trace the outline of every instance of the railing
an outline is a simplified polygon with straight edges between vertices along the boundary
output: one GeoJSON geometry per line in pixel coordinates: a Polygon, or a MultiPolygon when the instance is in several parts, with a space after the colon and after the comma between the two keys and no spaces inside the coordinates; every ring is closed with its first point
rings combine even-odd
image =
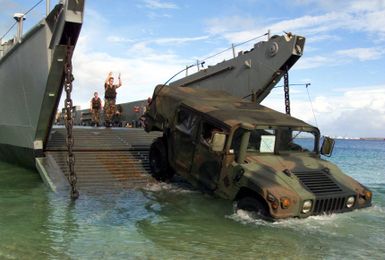
{"type": "MultiPolygon", "coordinates": [[[[44,0],[40,0],[33,6],[30,9],[23,13],[15,13],[13,19],[14,17],[15,21],[10,27],[0,38],[0,58],[3,57],[7,50],[11,48],[14,44],[19,43],[20,43],[22,39],[23,29],[23,21],[26,20],[26,15],[36,8],[37,6],[41,4],[44,0]],[[7,41],[4,41],[4,37],[6,37],[17,24],[17,32],[15,37],[7,41]]],[[[46,0],[46,13],[47,17],[50,11],[50,0],[46,0]]]]}
{"type": "Polygon", "coordinates": [[[237,57],[236,56],[236,52],[235,48],[239,46],[243,45],[252,41],[254,41],[265,36],[267,36],[267,40],[271,39],[270,38],[270,30],[268,30],[268,32],[264,34],[253,38],[243,42],[235,44],[233,42],[230,47],[223,50],[215,54],[209,56],[201,60],[196,60],[196,64],[191,64],[193,65],[186,66],[185,70],[186,72],[186,76],[188,76],[188,69],[192,67],[196,66],[198,71],[199,71],[201,66],[202,68],[206,61],[213,58],[230,50],[232,50],[233,58],[237,57]]]}

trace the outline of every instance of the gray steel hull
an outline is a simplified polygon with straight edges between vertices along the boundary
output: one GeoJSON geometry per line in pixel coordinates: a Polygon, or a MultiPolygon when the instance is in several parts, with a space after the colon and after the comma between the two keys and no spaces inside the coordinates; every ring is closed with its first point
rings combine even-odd
{"type": "Polygon", "coordinates": [[[0,159],[18,163],[33,167],[34,157],[42,153],[47,141],[62,90],[66,49],[67,42],[74,47],[79,34],[83,18],[84,1],[77,2],[69,0],[63,5],[57,5],[47,18],[43,20],[24,36],[21,42],[14,45],[0,58],[0,146],[0,159]]]}
{"type": "Polygon", "coordinates": [[[235,96],[243,98],[255,95],[254,102],[261,103],[283,76],[286,70],[289,70],[303,54],[305,37],[289,34],[282,36],[273,36],[267,41],[257,42],[251,50],[243,52],[239,52],[237,56],[229,60],[226,60],[217,64],[201,70],[198,72],[172,82],[169,85],[173,87],[177,86],[208,89],[225,91],[235,96]]]}

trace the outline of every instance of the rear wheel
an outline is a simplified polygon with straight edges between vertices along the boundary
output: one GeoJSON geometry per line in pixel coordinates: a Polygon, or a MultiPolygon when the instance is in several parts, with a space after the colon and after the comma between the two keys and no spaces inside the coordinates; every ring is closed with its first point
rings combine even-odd
{"type": "Polygon", "coordinates": [[[271,217],[267,208],[264,203],[259,200],[259,199],[252,197],[243,197],[237,201],[237,206],[236,204],[237,209],[241,209],[247,211],[257,214],[258,216],[264,219],[271,219],[271,217]]]}
{"type": "Polygon", "coordinates": [[[150,150],[149,159],[151,172],[154,178],[161,181],[166,181],[170,180],[173,176],[173,171],[169,165],[168,161],[168,157],[167,150],[165,143],[162,138],[157,138],[152,144],[150,150]]]}

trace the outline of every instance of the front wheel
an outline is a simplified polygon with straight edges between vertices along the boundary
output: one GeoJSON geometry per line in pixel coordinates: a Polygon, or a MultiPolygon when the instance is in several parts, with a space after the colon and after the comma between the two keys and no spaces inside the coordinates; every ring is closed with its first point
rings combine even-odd
{"type": "Polygon", "coordinates": [[[169,165],[168,160],[168,156],[166,147],[165,143],[162,138],[157,138],[152,144],[150,149],[149,158],[151,172],[154,178],[160,181],[166,181],[170,180],[173,176],[173,171],[169,165]]]}
{"type": "Polygon", "coordinates": [[[264,204],[264,203],[257,199],[258,198],[250,197],[243,197],[237,201],[236,206],[237,209],[240,209],[254,213],[259,217],[267,220],[271,219],[271,217],[268,210],[264,204]]]}

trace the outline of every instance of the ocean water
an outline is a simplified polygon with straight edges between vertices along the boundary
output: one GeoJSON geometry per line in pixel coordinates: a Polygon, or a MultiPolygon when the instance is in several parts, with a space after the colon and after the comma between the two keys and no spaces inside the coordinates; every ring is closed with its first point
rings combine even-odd
{"type": "Polygon", "coordinates": [[[272,223],[257,219],[242,211],[234,212],[231,202],[209,196],[194,190],[183,182],[152,185],[143,190],[135,190],[105,194],[81,193],[81,197],[73,204],[66,194],[54,194],[45,187],[37,173],[0,162],[0,259],[184,259],[188,258],[205,259],[257,259],[261,258],[314,259],[385,259],[385,141],[337,140],[334,154],[331,160],[337,164],[348,174],[370,188],[374,192],[373,207],[348,213],[312,217],[305,219],[290,219],[272,223]]]}

